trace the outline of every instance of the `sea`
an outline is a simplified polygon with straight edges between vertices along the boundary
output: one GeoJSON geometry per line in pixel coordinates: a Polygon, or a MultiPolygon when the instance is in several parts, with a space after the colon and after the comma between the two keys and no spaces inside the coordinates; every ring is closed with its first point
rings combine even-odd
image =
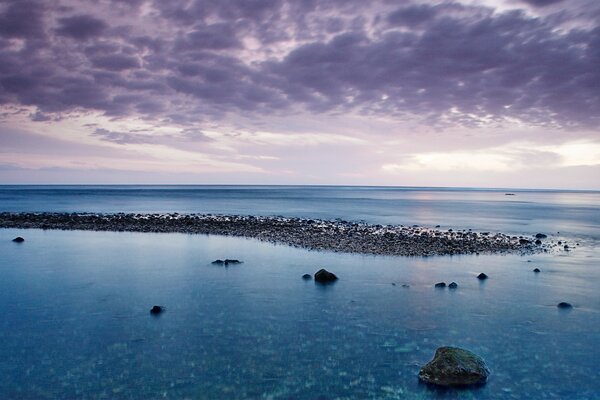
{"type": "Polygon", "coordinates": [[[455,188],[306,186],[0,186],[0,212],[185,213],[285,216],[399,225],[414,225],[530,236],[543,232],[549,241],[562,243],[547,253],[524,255],[479,255],[420,257],[395,257],[312,251],[248,239],[212,235],[0,229],[0,399],[589,399],[600,399],[600,191],[581,191],[455,188]],[[442,345],[462,347],[482,356],[491,371],[487,384],[476,388],[442,389],[419,383],[418,372],[442,345]],[[341,279],[326,287],[300,277],[326,267],[341,279]],[[212,264],[213,259],[236,258],[244,263],[227,267],[212,264]],[[435,282],[458,283],[457,290],[434,289],[435,282]],[[156,304],[166,311],[157,317],[148,312],[156,304]],[[563,301],[574,305],[567,311],[556,307],[563,301]],[[483,282],[475,278],[482,271],[490,277],[483,282]],[[24,243],[11,242],[16,235],[26,238],[24,243]]]}

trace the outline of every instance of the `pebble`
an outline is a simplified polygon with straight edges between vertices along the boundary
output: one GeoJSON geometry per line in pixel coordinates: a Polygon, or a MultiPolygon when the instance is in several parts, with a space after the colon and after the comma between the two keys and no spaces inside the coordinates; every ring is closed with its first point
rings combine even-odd
{"type": "MultiPolygon", "coordinates": [[[[519,238],[499,233],[493,234],[486,232],[479,234],[475,232],[444,230],[420,226],[414,227],[394,225],[372,225],[367,223],[338,220],[333,221],[297,218],[199,214],[138,214],[54,213],[18,213],[0,212],[0,228],[28,228],[68,230],[117,231],[207,234],[254,238],[262,241],[319,251],[323,250],[352,253],[399,256],[428,256],[461,254],[498,253],[532,254],[542,252],[550,245],[536,245],[530,241],[525,242],[519,238]]],[[[218,264],[236,264],[239,260],[216,260],[218,264]]]]}

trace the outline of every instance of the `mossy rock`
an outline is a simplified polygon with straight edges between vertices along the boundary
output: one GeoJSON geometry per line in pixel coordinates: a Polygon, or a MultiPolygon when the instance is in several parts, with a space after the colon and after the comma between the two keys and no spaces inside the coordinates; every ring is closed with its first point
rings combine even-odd
{"type": "Polygon", "coordinates": [[[485,384],[490,373],[483,359],[470,351],[459,348],[451,347],[441,347],[436,350],[434,358],[421,369],[419,373],[419,379],[426,383],[439,386],[454,387],[480,385],[485,384]]]}

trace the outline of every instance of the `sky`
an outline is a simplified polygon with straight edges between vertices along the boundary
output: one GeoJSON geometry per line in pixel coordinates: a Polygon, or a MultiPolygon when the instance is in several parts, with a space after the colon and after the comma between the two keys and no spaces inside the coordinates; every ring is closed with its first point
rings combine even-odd
{"type": "Polygon", "coordinates": [[[436,1],[406,0],[0,0],[0,184],[310,184],[600,189],[600,0],[458,0],[436,1]]]}

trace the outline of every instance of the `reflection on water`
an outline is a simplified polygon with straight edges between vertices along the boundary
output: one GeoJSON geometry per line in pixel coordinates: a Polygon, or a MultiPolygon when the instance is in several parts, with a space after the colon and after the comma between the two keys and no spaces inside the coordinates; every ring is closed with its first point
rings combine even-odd
{"type": "Polygon", "coordinates": [[[585,247],[565,254],[535,256],[529,259],[516,256],[478,256],[419,258],[396,258],[312,252],[243,239],[172,234],[152,234],[0,230],[0,303],[2,307],[0,361],[0,398],[58,398],[357,399],[376,398],[391,399],[456,398],[491,399],[596,398],[600,390],[600,373],[597,367],[600,341],[599,251],[585,247]],[[436,348],[443,345],[463,346],[483,356],[493,372],[489,383],[479,390],[438,392],[417,383],[418,368],[431,359],[436,348]],[[338,274],[340,281],[326,287],[301,279],[302,273],[312,273],[324,266],[338,274]],[[245,263],[227,268],[209,263],[216,258],[239,258],[245,263]],[[434,282],[455,281],[460,285],[456,291],[432,289],[434,282]],[[166,312],[154,319],[148,312],[154,304],[166,306],[166,312]],[[555,307],[559,301],[568,301],[576,307],[564,313],[555,307]],[[9,241],[19,233],[27,239],[20,245],[9,241]],[[474,276],[485,271],[491,278],[481,283],[474,276]],[[531,271],[536,265],[543,271],[537,275],[531,271]]]}

